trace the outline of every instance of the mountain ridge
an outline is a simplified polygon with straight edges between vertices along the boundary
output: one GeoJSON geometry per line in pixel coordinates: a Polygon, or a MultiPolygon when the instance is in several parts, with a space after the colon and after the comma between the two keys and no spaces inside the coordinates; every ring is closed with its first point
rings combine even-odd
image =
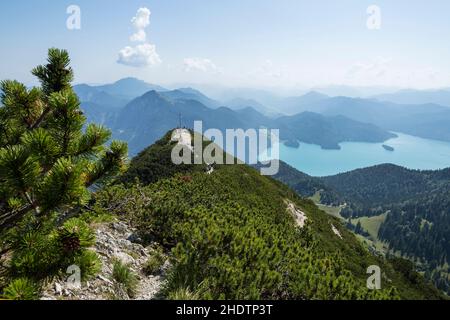
{"type": "MultiPolygon", "coordinates": [[[[266,282],[259,282],[259,277],[250,276],[248,272],[256,272],[266,265],[274,262],[273,256],[261,256],[260,246],[265,247],[271,252],[271,243],[278,242],[277,237],[291,237],[290,228],[296,225],[296,214],[307,220],[305,225],[297,224],[298,238],[289,240],[288,248],[280,244],[282,251],[280,257],[290,257],[295,260],[303,249],[291,257],[287,250],[297,247],[297,241],[313,238],[315,244],[312,253],[331,257],[338,253],[342,260],[337,264],[332,263],[325,272],[333,279],[335,272],[341,274],[341,280],[350,281],[346,290],[352,291],[353,282],[364,291],[366,272],[364,265],[379,264],[386,276],[383,280],[386,286],[383,292],[390,292],[389,286],[395,284],[401,297],[417,298],[427,296],[432,299],[439,298],[439,294],[417,277],[416,285],[398,270],[397,262],[374,256],[361,246],[354,236],[342,226],[338,219],[327,215],[321,211],[309,200],[298,198],[292,190],[271,178],[262,176],[255,170],[245,165],[215,165],[213,173],[208,173],[206,164],[178,166],[172,165],[166,168],[165,163],[170,163],[170,152],[175,142],[170,142],[171,131],[153,145],[144,150],[132,160],[129,171],[125,175],[126,189],[131,190],[133,181],[139,179],[142,186],[141,193],[150,196],[147,190],[151,191],[156,220],[150,220],[138,227],[143,233],[144,238],[160,239],[170,247],[175,245],[180,239],[171,231],[174,226],[185,226],[183,241],[189,246],[177,245],[176,255],[192,254],[191,260],[180,260],[180,264],[175,266],[177,276],[190,284],[194,291],[202,281],[211,281],[218,274],[227,273],[225,279],[240,278],[247,274],[246,286],[230,287],[229,282],[219,282],[223,298],[242,298],[255,289],[253,298],[275,298],[280,294],[286,298],[292,298],[318,296],[331,298],[335,293],[321,293],[323,289],[311,290],[311,286],[300,286],[295,270],[301,270],[307,266],[302,263],[295,264],[290,277],[276,281],[287,281],[282,290],[271,291],[275,288],[266,282]],[[249,257],[238,252],[245,252],[248,241],[252,243],[251,247],[259,252],[256,261],[250,265],[257,269],[230,270],[227,265],[237,259],[245,263],[249,257]],[[241,250],[228,253],[233,248],[237,248],[236,240],[242,245],[241,250]],[[212,274],[207,267],[212,263],[215,267],[212,274]],[[260,291],[261,285],[266,288],[262,297],[260,291]],[[271,232],[263,231],[265,223],[271,232]],[[210,246],[215,246],[220,254],[212,250],[210,246]],[[194,271],[197,278],[189,277],[194,271]],[[208,250],[209,254],[203,255],[203,250],[208,250]],[[251,229],[258,230],[259,237],[251,229]],[[335,268],[344,268],[338,271],[331,271],[335,268]],[[259,245],[254,243],[255,239],[259,239],[259,245]],[[205,238],[205,232],[212,235],[205,238]],[[204,239],[218,239],[210,242],[204,239]],[[197,239],[197,233],[203,240],[197,239]],[[237,202],[240,209],[236,211],[237,202]],[[240,238],[249,240],[241,242],[240,238]],[[190,212],[187,216],[182,212],[190,212]],[[217,212],[214,208],[221,208],[217,212]]],[[[316,271],[313,263],[308,269],[301,277],[308,277],[316,271]]],[[[215,283],[207,290],[213,299],[217,297],[215,283]]],[[[339,279],[332,292],[340,292],[339,279]]],[[[322,277],[317,277],[315,284],[309,283],[315,286],[322,282],[322,277]]],[[[176,284],[169,283],[168,290],[175,290],[176,284]]],[[[342,293],[341,297],[345,299],[346,294],[342,293]]],[[[303,245],[307,247],[310,239],[303,245]]],[[[278,263],[284,266],[283,260],[278,263]]]]}
{"type": "Polygon", "coordinates": [[[309,113],[301,114],[291,117],[282,117],[274,119],[265,116],[253,109],[235,110],[222,106],[215,109],[209,108],[197,100],[178,98],[174,99],[172,94],[166,92],[162,93],[152,90],[128,103],[124,108],[119,111],[112,126],[115,132],[115,137],[129,141],[131,154],[135,154],[151,143],[155,142],[158,137],[171,128],[178,125],[181,115],[183,127],[193,128],[193,121],[202,120],[204,129],[217,128],[223,132],[227,129],[258,129],[262,127],[280,129],[280,137],[282,141],[301,141],[318,144],[324,148],[339,149],[339,143],[345,141],[357,141],[382,142],[396,136],[373,125],[364,124],[341,116],[333,118],[327,118],[327,116],[309,113]],[[308,129],[303,128],[300,124],[309,124],[308,129]]]}
{"type": "Polygon", "coordinates": [[[450,89],[423,90],[405,89],[393,93],[387,94],[383,94],[372,96],[372,98],[377,99],[381,101],[387,101],[400,104],[419,104],[432,103],[443,106],[450,107],[450,89]]]}

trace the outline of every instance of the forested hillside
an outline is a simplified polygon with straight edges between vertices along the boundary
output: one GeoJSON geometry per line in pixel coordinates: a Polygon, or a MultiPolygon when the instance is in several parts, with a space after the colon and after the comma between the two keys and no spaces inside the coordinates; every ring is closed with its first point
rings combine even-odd
{"type": "Polygon", "coordinates": [[[386,219],[380,228],[378,236],[381,240],[387,241],[391,249],[400,251],[407,256],[413,259],[420,259],[428,276],[432,278],[438,287],[444,290],[448,290],[450,285],[448,264],[450,255],[450,169],[434,171],[422,171],[410,170],[392,165],[380,165],[330,177],[322,178],[323,182],[342,196],[350,204],[340,212],[344,218],[379,215],[388,212],[386,219]]]}
{"type": "MultiPolygon", "coordinates": [[[[313,177],[297,170],[286,163],[280,160],[280,167],[278,172],[273,178],[287,185],[303,197],[309,198],[320,192],[321,196],[321,204],[338,205],[343,201],[337,193],[335,192],[323,182],[322,183],[321,178],[313,177]]],[[[253,166],[259,170],[262,166],[261,162],[253,166]]]]}
{"type": "Polygon", "coordinates": [[[351,215],[368,215],[373,214],[367,211],[378,206],[380,207],[401,202],[423,196],[429,195],[440,188],[448,186],[450,179],[450,169],[435,171],[427,171],[411,170],[398,166],[390,164],[384,164],[368,168],[360,169],[328,177],[321,178],[321,181],[344,197],[352,204],[351,215]]]}
{"type": "MultiPolygon", "coordinates": [[[[311,201],[299,198],[287,187],[245,165],[218,165],[210,175],[206,173],[205,166],[176,167],[166,170],[157,170],[147,159],[168,158],[162,153],[170,151],[169,133],[165,138],[145,150],[131,162],[125,181],[127,187],[116,186],[115,192],[124,193],[128,199],[138,192],[132,181],[142,179],[143,185],[138,191],[152,200],[148,207],[131,213],[134,224],[138,225],[144,239],[156,239],[174,253],[174,269],[166,290],[171,293],[188,288],[203,297],[222,298],[319,299],[379,298],[383,290],[376,294],[365,289],[366,269],[371,264],[380,265],[385,275],[383,282],[388,287],[396,286],[400,297],[419,297],[425,293],[437,297],[424,282],[410,283],[405,276],[394,269],[394,265],[374,256],[361,246],[353,235],[342,226],[338,219],[328,216],[317,208],[311,201]],[[295,225],[299,214],[306,217],[306,225],[295,225]],[[333,231],[333,227],[337,228],[340,236],[333,231]]],[[[111,199],[117,198],[113,193],[111,199]]]]}
{"type": "MultiPolygon", "coordinates": [[[[380,241],[385,241],[393,252],[400,252],[405,256],[418,262],[418,267],[425,272],[427,277],[433,280],[438,287],[444,290],[449,291],[449,272],[448,265],[450,254],[450,196],[450,169],[431,171],[410,170],[405,168],[389,164],[355,170],[350,172],[322,178],[315,178],[301,173],[283,163],[280,172],[276,178],[288,184],[303,196],[309,197],[320,191],[321,202],[325,204],[346,205],[338,212],[343,219],[355,219],[367,217],[375,217],[386,214],[385,220],[381,223],[377,237],[380,241]]],[[[357,227],[360,233],[367,234],[360,226],[351,226],[353,230],[357,227]]]]}

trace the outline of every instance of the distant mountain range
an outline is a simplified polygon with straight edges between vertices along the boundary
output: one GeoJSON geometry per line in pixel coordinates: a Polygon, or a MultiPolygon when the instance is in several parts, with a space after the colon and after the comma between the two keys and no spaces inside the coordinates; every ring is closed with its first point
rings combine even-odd
{"type": "Polygon", "coordinates": [[[303,111],[307,110],[329,116],[341,115],[357,121],[373,124],[386,130],[395,131],[426,138],[446,141],[450,141],[450,108],[434,104],[419,104],[409,105],[397,104],[389,102],[381,102],[377,100],[342,97],[333,97],[308,104],[307,108],[303,105],[299,106],[299,110],[303,111]]]}
{"type": "Polygon", "coordinates": [[[141,80],[134,78],[124,78],[111,84],[101,85],[95,85],[79,84],[72,87],[80,99],[82,108],[86,115],[89,122],[104,124],[109,124],[113,123],[118,110],[122,108],[135,98],[151,90],[157,90],[161,92],[168,91],[168,90],[160,86],[147,83],[141,80]]]}
{"type": "Polygon", "coordinates": [[[239,114],[227,108],[221,107],[217,109],[212,109],[207,107],[203,104],[196,100],[174,99],[167,98],[167,94],[150,91],[140,97],[136,98],[119,111],[115,121],[112,125],[115,133],[115,137],[127,141],[129,144],[130,153],[135,154],[154,142],[169,130],[178,126],[180,116],[181,114],[183,126],[193,127],[194,120],[202,120],[206,128],[216,128],[225,130],[227,128],[244,128],[248,126],[245,121],[241,120],[239,114]]]}
{"type": "Polygon", "coordinates": [[[238,128],[246,129],[263,127],[280,129],[280,138],[285,141],[294,142],[301,141],[316,144],[329,149],[339,149],[339,143],[345,141],[381,142],[396,136],[373,125],[361,123],[341,116],[329,117],[308,112],[289,117],[282,117],[275,119],[270,118],[263,115],[252,108],[247,108],[239,110],[232,110],[226,107],[220,107],[215,109],[209,108],[197,100],[185,99],[177,92],[161,92],[151,91],[135,99],[118,111],[115,121],[111,124],[114,129],[115,137],[128,142],[131,153],[135,154],[154,141],[167,131],[177,126],[181,115],[183,125],[192,129],[195,120],[203,120],[203,129],[216,128],[222,130],[238,128]]]}
{"type": "Polygon", "coordinates": [[[101,90],[99,87],[95,87],[84,84],[76,85],[73,88],[79,98],[83,102],[90,102],[103,105],[112,108],[118,108],[124,106],[129,100],[118,96],[118,95],[111,94],[101,90]]]}
{"type": "Polygon", "coordinates": [[[381,101],[387,101],[396,103],[401,104],[426,104],[431,103],[440,105],[450,107],[450,89],[434,90],[426,90],[422,91],[409,89],[407,90],[403,90],[390,94],[386,94],[376,95],[372,97],[381,101]]]}
{"type": "Polygon", "coordinates": [[[214,109],[218,108],[223,105],[221,103],[210,98],[205,95],[199,91],[191,88],[181,88],[175,90],[169,91],[153,90],[159,92],[162,96],[174,102],[177,100],[194,100],[199,102],[206,106],[206,107],[214,109]]]}
{"type": "Polygon", "coordinates": [[[124,78],[112,84],[103,85],[96,87],[99,91],[102,91],[108,93],[112,95],[122,97],[126,99],[132,99],[145,93],[151,90],[162,91],[167,91],[167,89],[157,85],[147,83],[141,80],[134,78],[124,78]]]}
{"type": "Polygon", "coordinates": [[[255,100],[251,99],[238,98],[234,98],[225,102],[224,101],[224,105],[234,110],[244,109],[249,107],[267,116],[273,117],[274,118],[282,115],[282,113],[266,106],[255,100]]]}
{"type": "Polygon", "coordinates": [[[110,108],[119,108],[124,106],[133,99],[151,90],[164,91],[168,90],[160,86],[149,84],[141,80],[133,78],[126,78],[110,84],[94,86],[85,84],[79,84],[72,87],[82,102],[90,102],[110,108]]]}
{"type": "MultiPolygon", "coordinates": [[[[237,96],[224,102],[215,100],[192,88],[184,88],[169,90],[160,86],[149,84],[135,78],[126,78],[112,84],[99,86],[79,85],[74,87],[82,102],[82,107],[90,121],[106,124],[114,129],[114,135],[130,142],[132,154],[152,143],[165,132],[178,125],[180,113],[185,126],[192,127],[193,120],[203,120],[206,128],[243,128],[243,129],[264,127],[279,128],[281,137],[289,146],[297,146],[299,142],[314,143],[328,149],[339,149],[339,143],[345,141],[382,142],[395,136],[388,131],[394,131],[437,140],[450,141],[450,108],[436,104],[401,104],[373,99],[341,97],[330,97],[322,93],[313,91],[304,95],[283,98],[256,90],[252,93],[263,95],[276,105],[276,109],[268,107],[256,100],[237,96]]],[[[249,92],[236,90],[236,94],[249,92]]]]}
{"type": "Polygon", "coordinates": [[[276,128],[280,128],[280,135],[283,140],[288,140],[291,144],[300,141],[312,144],[317,144],[326,149],[340,149],[339,143],[346,141],[361,142],[382,142],[397,136],[372,124],[356,121],[341,115],[331,116],[327,116],[311,112],[303,112],[297,115],[281,117],[273,121],[272,127],[276,128]]]}
{"type": "Polygon", "coordinates": [[[373,96],[383,94],[390,93],[400,90],[394,87],[372,86],[359,86],[337,85],[329,85],[327,86],[318,86],[313,88],[313,90],[332,97],[339,96],[345,96],[355,98],[369,98],[373,96]]]}
{"type": "Polygon", "coordinates": [[[315,111],[311,110],[310,106],[321,101],[329,99],[329,96],[320,93],[318,92],[312,91],[301,96],[284,98],[279,100],[277,110],[287,115],[292,115],[297,114],[304,111],[315,111]]]}

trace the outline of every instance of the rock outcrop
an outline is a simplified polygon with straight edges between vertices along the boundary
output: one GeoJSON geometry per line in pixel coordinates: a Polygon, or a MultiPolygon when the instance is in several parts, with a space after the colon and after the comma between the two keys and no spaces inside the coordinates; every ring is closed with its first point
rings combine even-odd
{"type": "Polygon", "coordinates": [[[140,238],[135,234],[133,229],[124,222],[114,222],[110,223],[106,223],[95,226],[96,232],[96,244],[91,250],[95,251],[101,260],[101,270],[96,277],[82,283],[77,287],[73,285],[68,279],[70,275],[69,273],[66,278],[62,277],[54,280],[47,285],[42,295],[42,300],[54,300],[58,299],[79,300],[98,300],[121,299],[148,300],[155,299],[163,284],[166,271],[169,267],[169,263],[167,260],[158,275],[150,276],[146,275],[143,271],[143,267],[154,249],[150,246],[144,247],[140,238]],[[127,265],[136,276],[138,282],[135,296],[131,298],[123,288],[113,278],[113,263],[118,260],[127,265]]]}

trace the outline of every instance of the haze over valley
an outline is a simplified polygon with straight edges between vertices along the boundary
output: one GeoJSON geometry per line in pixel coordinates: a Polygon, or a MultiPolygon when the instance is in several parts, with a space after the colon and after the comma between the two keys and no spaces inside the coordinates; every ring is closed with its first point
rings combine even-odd
{"type": "MultiPolygon", "coordinates": [[[[341,96],[333,97],[314,91],[298,96],[280,97],[266,91],[266,96],[272,95],[270,108],[262,103],[268,101],[260,92],[250,98],[233,97],[221,102],[193,88],[168,89],[133,78],[126,78],[111,84],[98,86],[78,85],[74,87],[80,98],[82,107],[90,122],[102,123],[113,128],[114,137],[125,140],[129,143],[131,154],[136,154],[174,127],[178,126],[181,117],[183,127],[193,128],[194,120],[203,120],[204,129],[213,128],[224,130],[228,128],[245,129],[261,127],[279,129],[282,142],[281,153],[282,160],[309,174],[322,176],[382,163],[393,163],[413,169],[438,169],[450,166],[450,128],[450,107],[433,103],[401,104],[377,98],[352,98],[341,96]],[[382,148],[383,143],[395,147],[391,154],[382,148]]],[[[416,95],[423,94],[433,101],[445,98],[446,90],[436,91],[414,91],[416,95]]]]}

